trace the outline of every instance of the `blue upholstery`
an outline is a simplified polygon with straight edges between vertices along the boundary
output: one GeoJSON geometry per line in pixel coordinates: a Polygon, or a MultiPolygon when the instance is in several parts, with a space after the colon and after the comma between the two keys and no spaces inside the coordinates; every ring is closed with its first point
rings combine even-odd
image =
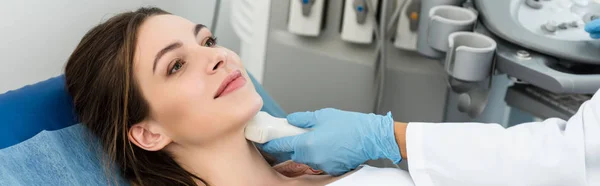
{"type": "MultiPolygon", "coordinates": [[[[83,126],[78,124],[58,130],[52,131],[43,131],[31,138],[21,143],[0,150],[0,184],[1,186],[28,185],[87,185],[92,186],[99,185],[117,185],[108,180],[110,176],[106,176],[99,147],[94,139],[83,126]]],[[[108,171],[115,180],[122,186],[129,185],[119,176],[117,171],[108,171]]]]}
{"type": "MultiPolygon", "coordinates": [[[[115,180],[121,185],[128,185],[114,170],[111,177],[107,177],[103,168],[97,141],[87,131],[83,126],[78,124],[73,111],[70,97],[64,88],[64,76],[59,76],[42,82],[0,95],[0,185],[106,185],[115,180]]],[[[281,108],[266,92],[251,74],[251,79],[264,102],[263,110],[277,117],[285,117],[286,113],[281,108]]]]}
{"type": "Polygon", "coordinates": [[[38,83],[33,85],[26,86],[20,89],[8,92],[4,94],[0,95],[0,149],[16,144],[32,137],[43,130],[54,130],[63,128],[78,123],[73,112],[71,99],[64,87],[64,76],[58,76],[38,83]]]}

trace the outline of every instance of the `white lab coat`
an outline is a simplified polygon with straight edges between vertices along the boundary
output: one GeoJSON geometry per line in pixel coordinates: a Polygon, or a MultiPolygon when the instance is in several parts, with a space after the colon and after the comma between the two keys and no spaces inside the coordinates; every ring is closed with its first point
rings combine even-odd
{"type": "Polygon", "coordinates": [[[409,123],[407,130],[407,159],[411,176],[416,186],[469,186],[474,185],[497,186],[600,186],[600,91],[595,94],[593,98],[582,105],[574,116],[567,121],[559,119],[549,119],[542,122],[525,123],[506,129],[497,124],[465,123],[446,123],[442,124],[428,123],[409,123]]]}

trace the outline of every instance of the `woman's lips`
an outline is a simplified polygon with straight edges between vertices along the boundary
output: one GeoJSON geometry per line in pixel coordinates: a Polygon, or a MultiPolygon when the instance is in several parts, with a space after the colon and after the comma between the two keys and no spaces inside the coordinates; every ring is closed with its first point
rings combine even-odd
{"type": "Polygon", "coordinates": [[[221,85],[217,91],[214,97],[215,99],[226,95],[240,88],[245,85],[246,81],[246,80],[242,75],[241,71],[240,70],[236,70],[236,71],[231,72],[223,81],[221,85]]]}

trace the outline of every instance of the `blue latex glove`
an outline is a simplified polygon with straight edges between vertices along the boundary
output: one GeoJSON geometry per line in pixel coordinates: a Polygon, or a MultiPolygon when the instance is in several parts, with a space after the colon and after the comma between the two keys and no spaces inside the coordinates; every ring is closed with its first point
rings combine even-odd
{"type": "Polygon", "coordinates": [[[586,24],[585,29],[586,32],[590,33],[590,37],[594,38],[595,39],[600,39],[600,19],[597,19],[593,21],[586,24]]]}
{"type": "Polygon", "coordinates": [[[288,115],[287,119],[290,124],[303,128],[310,128],[313,130],[300,135],[276,139],[264,144],[263,150],[269,153],[273,153],[292,152],[291,159],[296,162],[306,164],[317,170],[322,170],[332,175],[337,176],[356,168],[361,164],[369,160],[384,159],[386,158],[391,160],[395,163],[399,163],[402,159],[394,134],[394,122],[390,113],[386,116],[343,111],[335,109],[328,108],[312,112],[301,112],[288,115]]]}

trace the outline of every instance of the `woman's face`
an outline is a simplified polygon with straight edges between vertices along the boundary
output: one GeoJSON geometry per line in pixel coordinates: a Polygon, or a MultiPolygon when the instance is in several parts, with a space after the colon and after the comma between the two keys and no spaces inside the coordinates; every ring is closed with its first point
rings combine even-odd
{"type": "Polygon", "coordinates": [[[256,91],[237,54],[225,48],[216,46],[212,35],[208,29],[201,25],[195,24],[183,18],[173,15],[159,15],[148,18],[142,25],[139,30],[134,61],[134,76],[142,93],[150,108],[150,115],[148,120],[164,129],[167,136],[177,143],[194,144],[208,143],[221,138],[230,134],[243,134],[244,125],[262,108],[262,100],[256,91]]]}

